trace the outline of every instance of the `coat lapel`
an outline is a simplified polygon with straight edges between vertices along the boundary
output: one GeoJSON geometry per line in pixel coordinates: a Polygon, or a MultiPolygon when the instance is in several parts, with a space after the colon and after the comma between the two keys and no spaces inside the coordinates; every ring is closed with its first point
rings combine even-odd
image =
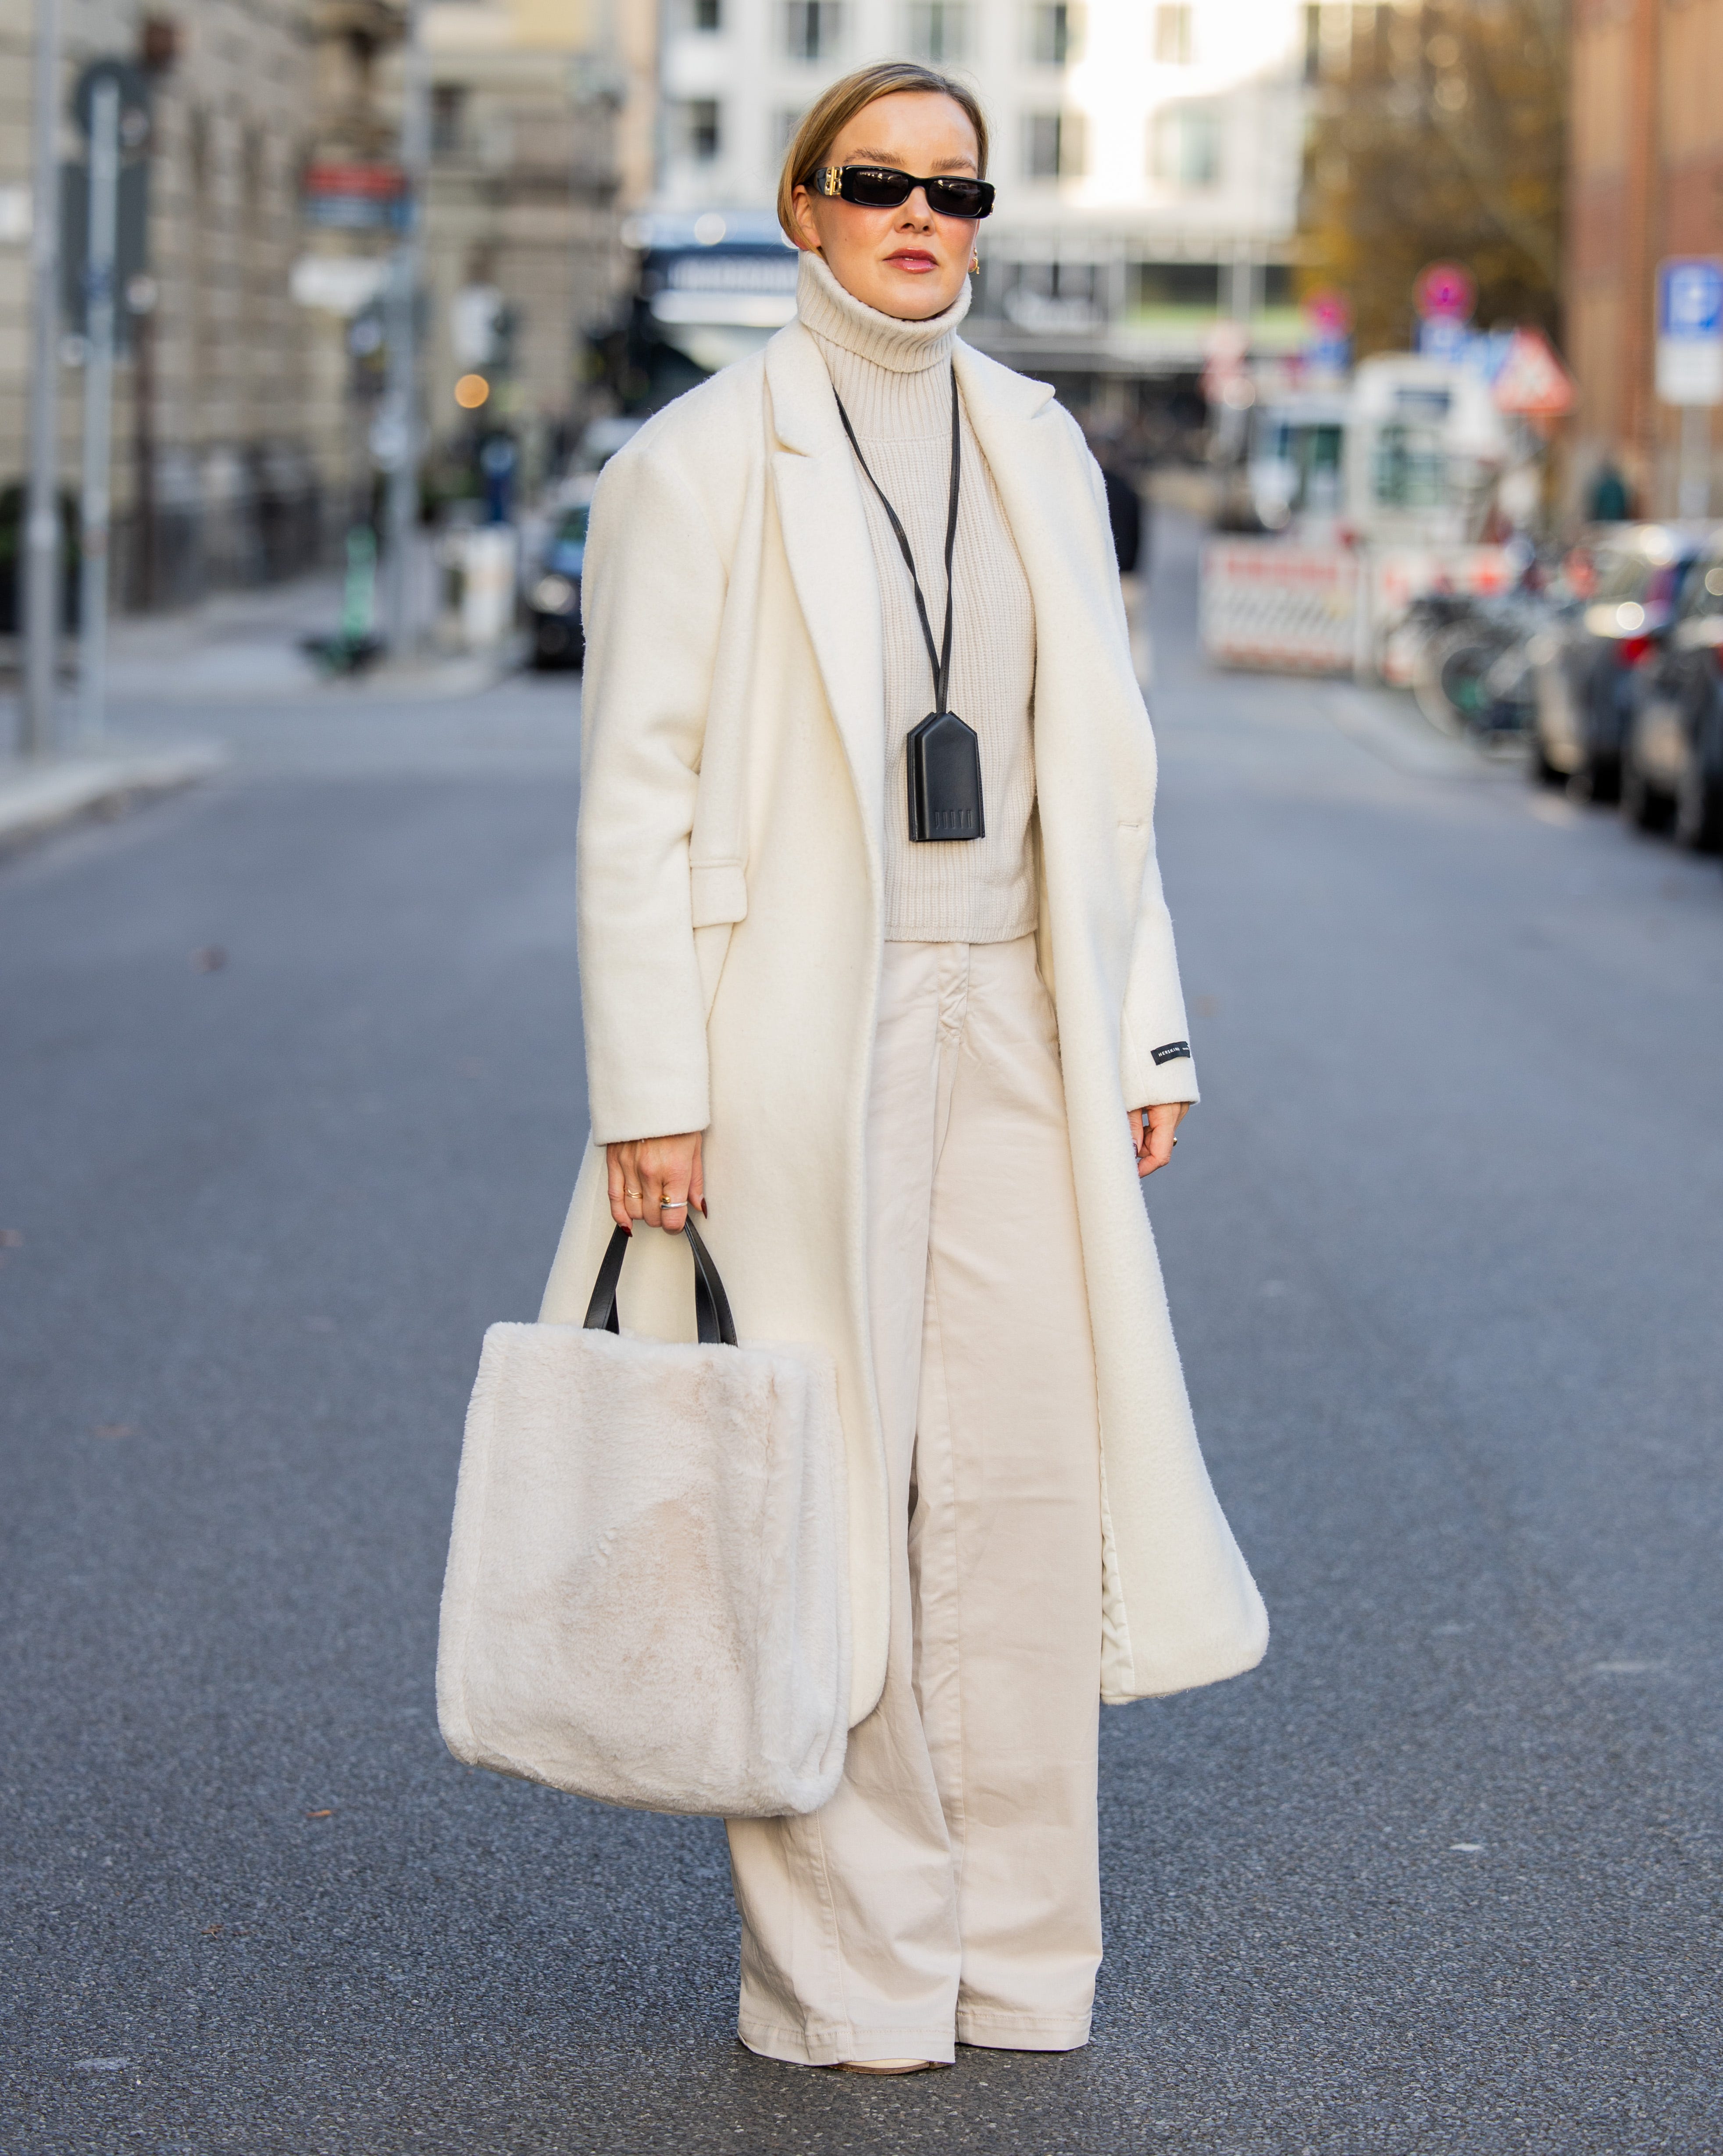
{"type": "Polygon", "coordinates": [[[965,410],[991,469],[1031,590],[1037,619],[1037,726],[1042,722],[1048,688],[1069,682],[1094,686],[1098,659],[1111,658],[1117,688],[1141,712],[1140,695],[1132,670],[1109,526],[1092,496],[1088,459],[1049,386],[1018,375],[959,341],[955,360],[965,410]]]}
{"type": "Polygon", "coordinates": [[[869,853],[879,880],[885,778],[884,650],[877,574],[854,457],[840,425],[828,372],[810,335],[797,322],[777,334],[767,347],[766,367],[776,444],[771,454],[772,480],[792,579],[851,770],[869,853]]]}

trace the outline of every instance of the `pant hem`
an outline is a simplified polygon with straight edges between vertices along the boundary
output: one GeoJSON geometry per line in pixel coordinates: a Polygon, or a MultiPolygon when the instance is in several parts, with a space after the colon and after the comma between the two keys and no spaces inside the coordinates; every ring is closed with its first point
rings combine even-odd
{"type": "Polygon", "coordinates": [[[959,2010],[956,2024],[957,2041],[970,2047],[1043,2051],[1071,2051],[1085,2046],[1090,2042],[1092,2016],[1087,2015],[1074,2018],[1045,2018],[986,2013],[972,2014],[959,2010]]]}
{"type": "Polygon", "coordinates": [[[810,2067],[824,2067],[890,2058],[919,2058],[948,2066],[955,2062],[955,2042],[949,2025],[937,2032],[924,2027],[891,2027],[864,2030],[828,2026],[815,2030],[764,2023],[744,2015],[738,2021],[738,2038],[751,2053],[783,2063],[810,2067]]]}

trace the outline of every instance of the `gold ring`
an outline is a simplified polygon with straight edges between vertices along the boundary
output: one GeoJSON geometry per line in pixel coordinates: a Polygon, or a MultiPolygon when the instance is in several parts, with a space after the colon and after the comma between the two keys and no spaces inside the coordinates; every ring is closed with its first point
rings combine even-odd
{"type": "Polygon", "coordinates": [[[625,1188],[625,1197],[636,1199],[644,1199],[644,1192],[638,1189],[625,1188]]]}

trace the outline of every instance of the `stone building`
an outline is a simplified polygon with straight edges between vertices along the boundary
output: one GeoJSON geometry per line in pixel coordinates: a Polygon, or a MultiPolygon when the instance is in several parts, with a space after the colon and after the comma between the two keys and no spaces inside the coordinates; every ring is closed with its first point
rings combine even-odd
{"type": "MultiPolygon", "coordinates": [[[[116,369],[114,470],[115,598],[145,603],[183,600],[214,582],[254,582],[300,565],[317,548],[323,488],[340,470],[331,413],[308,395],[309,328],[288,294],[297,233],[297,175],[315,80],[305,0],[205,0],[177,17],[144,17],[122,0],[74,0],[62,18],[66,94],[89,59],[109,53],[145,64],[151,82],[147,280],[127,294],[131,350],[116,369]]],[[[0,484],[15,484],[24,470],[28,363],[32,11],[28,0],[0,1],[0,195],[14,205],[0,231],[0,484]]],[[[83,381],[75,339],[62,349],[60,418],[63,480],[76,487],[83,381]]],[[[82,159],[83,144],[62,100],[61,159],[82,159]]]]}
{"type": "MultiPolygon", "coordinates": [[[[1723,255],[1723,110],[1715,87],[1723,76],[1723,0],[1574,0],[1567,284],[1567,345],[1581,392],[1572,465],[1578,500],[1607,459],[1625,475],[1642,514],[1672,515],[1679,504],[1682,413],[1657,399],[1654,380],[1656,271],[1660,259],[1674,254],[1723,255]]],[[[1699,417],[1710,508],[1717,509],[1715,412],[1699,417]]]]}
{"type": "Polygon", "coordinates": [[[432,89],[431,161],[426,236],[425,414],[433,444],[458,457],[463,436],[499,422],[519,436],[529,475],[553,459],[582,413],[587,332],[613,311],[621,270],[619,218],[650,187],[655,14],[651,6],[570,4],[570,0],[432,0],[424,23],[432,89]],[[454,386],[475,373],[487,384],[485,403],[464,417],[454,386]]]}
{"type": "MultiPolygon", "coordinates": [[[[62,0],[64,74],[60,157],[83,155],[66,100],[83,65],[109,53],[146,64],[152,87],[148,277],[131,290],[131,348],[117,367],[114,436],[115,598],[121,604],[179,604],[215,586],[266,582],[326,555],[339,530],[370,507],[374,483],[369,437],[382,362],[372,295],[399,227],[400,0],[184,0],[175,13],[143,13],[127,0],[62,0]]],[[[574,417],[586,320],[604,313],[617,278],[616,226],[628,185],[644,188],[649,162],[653,10],[605,0],[428,0],[424,13],[436,116],[425,230],[424,410],[433,436],[457,432],[451,303],[464,285],[494,284],[513,313],[515,338],[496,408],[515,424],[565,432],[574,417]]],[[[5,581],[5,502],[24,474],[28,398],[33,0],[0,0],[0,582],[5,581]]],[[[77,488],[81,376],[74,341],[62,351],[60,419],[62,484],[77,488]]]]}

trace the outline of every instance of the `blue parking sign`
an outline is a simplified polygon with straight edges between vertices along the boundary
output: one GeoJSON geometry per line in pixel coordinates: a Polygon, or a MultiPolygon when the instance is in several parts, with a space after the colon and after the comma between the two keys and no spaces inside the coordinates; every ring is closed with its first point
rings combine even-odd
{"type": "Polygon", "coordinates": [[[1723,264],[1708,258],[1671,258],[1660,264],[1659,274],[1659,332],[1661,336],[1678,340],[1723,340],[1723,264]]]}

